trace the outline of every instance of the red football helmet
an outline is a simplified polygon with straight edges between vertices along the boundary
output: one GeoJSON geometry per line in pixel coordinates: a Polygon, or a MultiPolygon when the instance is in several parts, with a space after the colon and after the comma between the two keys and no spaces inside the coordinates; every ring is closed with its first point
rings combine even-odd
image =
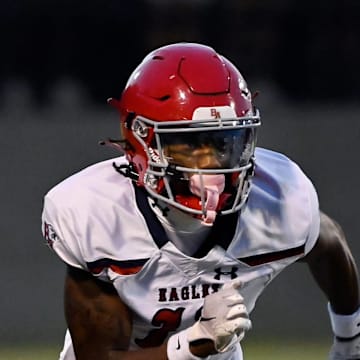
{"type": "Polygon", "coordinates": [[[122,133],[124,140],[124,149],[130,165],[126,173],[131,175],[139,186],[143,186],[152,197],[203,219],[204,223],[211,225],[217,214],[228,214],[239,210],[246,201],[254,165],[254,154],[256,139],[256,129],[260,124],[259,112],[252,106],[252,97],[243,77],[232,63],[208,46],[192,43],[179,43],[162,47],[148,54],[131,75],[119,101],[112,99],[108,101],[120,111],[122,133]]]}

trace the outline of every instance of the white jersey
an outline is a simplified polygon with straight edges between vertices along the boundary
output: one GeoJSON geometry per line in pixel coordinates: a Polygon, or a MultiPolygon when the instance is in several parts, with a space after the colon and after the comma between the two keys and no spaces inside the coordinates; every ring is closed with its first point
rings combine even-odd
{"type": "MultiPolygon", "coordinates": [[[[132,181],[115,171],[113,164],[125,163],[125,158],[111,159],[91,166],[70,177],[55,187],[46,195],[43,214],[43,232],[50,245],[65,263],[90,272],[99,279],[113,283],[120,297],[133,312],[133,330],[130,349],[159,345],[176,332],[192,325],[199,317],[204,297],[218,290],[225,282],[239,277],[245,285],[240,289],[249,313],[254,308],[256,300],[267,285],[280,271],[306,254],[314,245],[319,233],[319,210],[316,192],[310,181],[295,163],[279,153],[259,148],[256,151],[256,166],[252,186],[246,207],[238,214],[218,216],[209,237],[193,257],[184,254],[169,240],[161,223],[151,208],[145,191],[133,185],[132,181]]],[[[242,359],[240,347],[237,354],[211,356],[210,359],[242,359]]]]}

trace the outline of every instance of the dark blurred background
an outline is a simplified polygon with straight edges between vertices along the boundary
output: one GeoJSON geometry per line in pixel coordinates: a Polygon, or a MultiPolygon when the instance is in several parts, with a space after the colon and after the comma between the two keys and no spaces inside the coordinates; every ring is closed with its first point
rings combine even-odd
{"type": "Polygon", "coordinates": [[[58,83],[69,77],[85,88],[92,100],[99,103],[111,93],[119,93],[123,86],[129,73],[147,51],[164,44],[177,41],[193,41],[204,42],[214,47],[237,63],[249,78],[274,82],[289,98],[297,100],[330,99],[337,101],[355,99],[359,96],[359,38],[360,26],[359,15],[360,3],[355,0],[302,1],[288,0],[257,1],[187,0],[168,1],[164,0],[136,0],[128,1],[110,0],[103,2],[99,0],[77,1],[3,0],[0,13],[1,45],[1,67],[0,71],[2,90],[6,91],[7,84],[15,79],[30,84],[35,100],[42,105],[49,100],[49,94],[58,83]]]}
{"type": "MultiPolygon", "coordinates": [[[[343,225],[358,263],[360,253],[357,203],[360,197],[359,151],[360,131],[359,117],[360,73],[360,2],[356,0],[298,1],[292,0],[244,1],[228,0],[178,0],[84,1],[2,0],[0,8],[0,149],[3,154],[0,179],[1,201],[0,235],[1,307],[0,345],[26,343],[61,344],[65,326],[63,318],[62,295],[64,266],[45,246],[39,229],[43,195],[56,183],[83,167],[116,154],[97,145],[97,141],[108,136],[117,137],[119,128],[115,112],[106,106],[106,97],[119,96],[131,71],[150,50],[170,42],[193,41],[211,45],[235,63],[246,78],[251,89],[261,91],[256,103],[262,112],[263,124],[259,141],[260,145],[284,152],[299,163],[317,186],[322,208],[343,225]]],[[[278,337],[330,341],[331,336],[324,297],[303,265],[296,264],[273,282],[265,292],[253,314],[254,328],[249,336],[265,338],[278,337]]]]}

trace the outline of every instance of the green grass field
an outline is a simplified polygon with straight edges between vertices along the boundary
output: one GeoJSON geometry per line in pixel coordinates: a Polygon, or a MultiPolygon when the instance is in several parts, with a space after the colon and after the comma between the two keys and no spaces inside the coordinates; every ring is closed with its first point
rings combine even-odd
{"type": "MultiPolygon", "coordinates": [[[[298,343],[294,341],[285,341],[283,344],[277,341],[271,342],[267,341],[263,343],[258,341],[248,341],[244,347],[245,360],[326,360],[329,348],[329,344],[321,343],[317,344],[312,342],[308,342],[298,343]]],[[[0,360],[54,360],[58,359],[59,347],[41,347],[23,346],[13,347],[0,347],[0,360]]]]}
{"type": "Polygon", "coordinates": [[[319,343],[311,342],[304,342],[300,343],[293,340],[289,341],[285,341],[282,343],[278,341],[270,342],[268,341],[264,342],[258,342],[250,341],[243,346],[244,356],[245,360],[326,360],[328,355],[330,345],[323,342],[319,343]]]}
{"type": "Polygon", "coordinates": [[[25,346],[17,347],[11,346],[13,347],[0,347],[0,360],[49,360],[53,359],[57,360],[59,351],[56,347],[39,347],[25,346]]]}

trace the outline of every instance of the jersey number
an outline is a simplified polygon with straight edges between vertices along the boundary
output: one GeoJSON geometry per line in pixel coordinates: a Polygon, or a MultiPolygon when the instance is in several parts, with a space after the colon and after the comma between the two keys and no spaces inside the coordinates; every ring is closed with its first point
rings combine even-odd
{"type": "MultiPolygon", "coordinates": [[[[173,310],[166,308],[157,311],[152,320],[152,325],[159,327],[156,329],[152,329],[146,337],[142,339],[135,339],[135,342],[139,347],[144,348],[158,346],[162,345],[170,332],[175,331],[180,326],[183,312],[186,309],[182,307],[173,310]]],[[[195,319],[196,321],[200,316],[201,308],[196,312],[195,319]]]]}

